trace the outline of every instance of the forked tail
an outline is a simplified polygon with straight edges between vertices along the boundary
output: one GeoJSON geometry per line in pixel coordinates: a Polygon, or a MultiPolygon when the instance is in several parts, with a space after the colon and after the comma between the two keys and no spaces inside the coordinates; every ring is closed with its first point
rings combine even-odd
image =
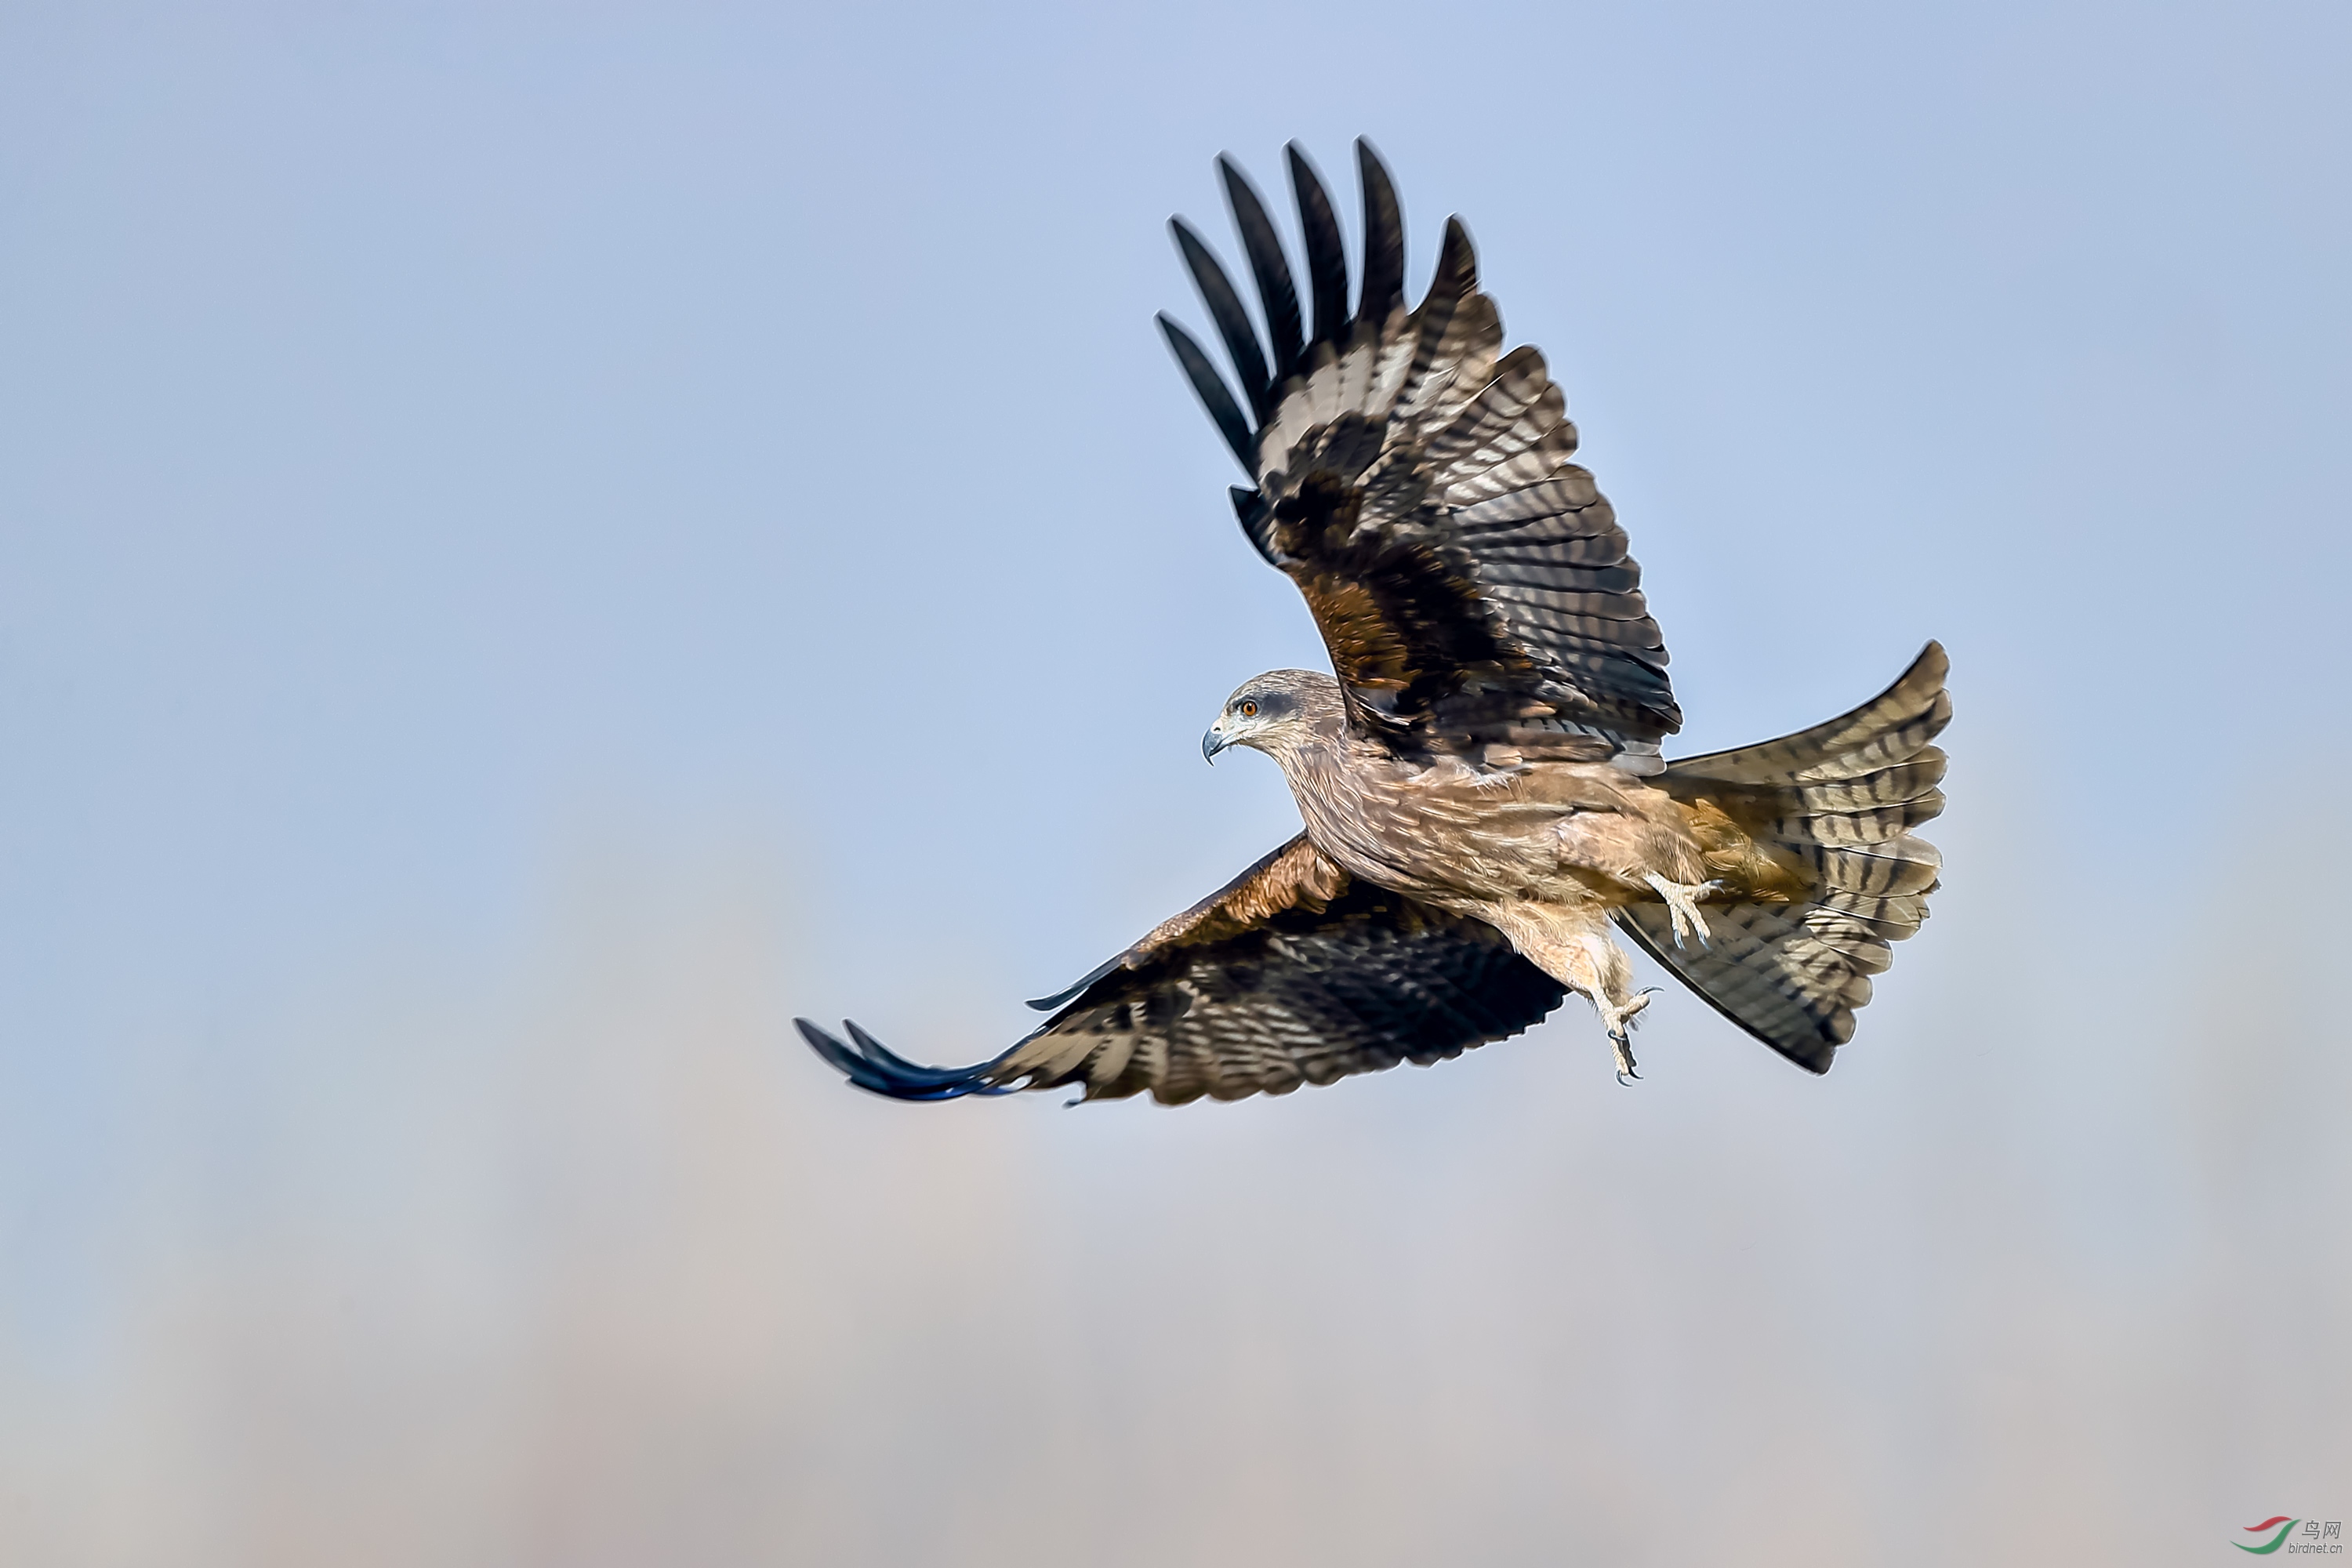
{"type": "Polygon", "coordinates": [[[1944,686],[1949,660],[1932,641],[1896,682],[1880,696],[1840,718],[1776,741],[1673,763],[1653,782],[1686,804],[1712,806],[1759,844],[1800,890],[1783,901],[1707,904],[1711,947],[1678,947],[1664,904],[1635,904],[1618,912],[1619,926],[1717,1010],[1811,1072],[1824,1073],[1872,993],[1871,976],[1890,966],[1890,943],[1912,936],[1927,915],[1926,895],[1937,888],[1940,855],[1909,831],[1939,815],[1946,755],[1931,742],[1948,722],[1953,707],[1944,686]]]}

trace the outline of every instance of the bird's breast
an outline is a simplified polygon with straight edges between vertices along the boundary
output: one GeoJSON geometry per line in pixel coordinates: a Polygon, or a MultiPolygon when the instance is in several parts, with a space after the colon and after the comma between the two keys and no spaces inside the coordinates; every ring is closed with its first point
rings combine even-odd
{"type": "Polygon", "coordinates": [[[1563,809],[1437,780],[1401,763],[1297,770],[1290,780],[1310,838],[1321,852],[1352,875],[1388,889],[1450,907],[1480,904],[1500,898],[1555,896],[1561,863],[1555,829],[1563,809]]]}

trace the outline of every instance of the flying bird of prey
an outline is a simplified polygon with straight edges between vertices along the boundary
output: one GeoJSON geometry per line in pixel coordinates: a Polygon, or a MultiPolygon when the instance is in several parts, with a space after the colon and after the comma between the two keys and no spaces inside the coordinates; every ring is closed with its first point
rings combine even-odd
{"type": "Polygon", "coordinates": [[[1810,1072],[1825,1073],[1898,942],[1924,921],[1940,857],[1911,831],[1940,812],[1947,658],[1933,642],[1885,693],[1843,716],[1780,740],[1670,763],[1659,748],[1683,721],[1623,530],[1574,454],[1578,435],[1536,349],[1509,351],[1461,222],[1449,220],[1429,291],[1407,309],[1401,209],[1388,171],[1359,141],[1364,239],[1352,310],[1340,229],[1324,184],[1296,143],[1287,152],[1306,265],[1304,296],[1262,198],[1229,159],[1218,163],[1257,295],[1263,338],[1224,267],[1181,219],[1171,226],[1240,386],[1237,398],[1198,342],[1164,314],[1159,322],[1181,366],[1252,483],[1231,492],[1244,533],[1262,557],[1297,584],[1326,642],[1333,671],[1272,670],[1234,691],[1202,742],[1208,757],[1241,746],[1272,756],[1294,792],[1305,831],[1037,1009],[1052,1016],[998,1057],[966,1068],[928,1068],[898,1057],[853,1023],[846,1041],[800,1019],[807,1043],[860,1088],[907,1100],[1074,1086],[1089,1100],[1149,1093],[1167,1103],[1284,1092],[1410,1061],[1426,1065],[1528,1029],[1575,992],[1598,1012],[1622,1079],[1636,1074],[1630,1031],[1647,1003],[1612,924],[1723,1015],[1810,1072]]]}

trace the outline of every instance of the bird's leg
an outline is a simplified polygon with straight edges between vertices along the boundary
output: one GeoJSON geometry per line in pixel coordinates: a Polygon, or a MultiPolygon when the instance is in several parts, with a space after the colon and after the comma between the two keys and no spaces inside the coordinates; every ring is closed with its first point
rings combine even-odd
{"type": "Polygon", "coordinates": [[[1700,884],[1684,884],[1672,881],[1654,871],[1644,878],[1648,885],[1656,891],[1669,910],[1675,943],[1679,947],[1686,944],[1686,939],[1695,940],[1702,950],[1710,947],[1711,931],[1697,905],[1699,900],[1726,890],[1726,885],[1717,879],[1700,884]]]}
{"type": "Polygon", "coordinates": [[[1623,952],[1601,928],[1596,927],[1574,934],[1560,947],[1565,973],[1559,977],[1592,1003],[1612,1047],[1620,1084],[1629,1084],[1639,1078],[1631,1047],[1631,1031],[1635,1016],[1648,1005],[1650,993],[1633,990],[1631,965],[1623,952]]]}
{"type": "Polygon", "coordinates": [[[1631,962],[1610,935],[1599,905],[1576,910],[1508,903],[1487,906],[1479,912],[1508,935],[1520,952],[1559,982],[1591,1003],[1611,1041],[1621,1083],[1638,1079],[1630,1037],[1633,1019],[1647,1006],[1652,992],[1634,989],[1631,962]]]}
{"type": "Polygon", "coordinates": [[[1631,1032],[1658,988],[1651,987],[1636,993],[1621,1004],[1613,1003],[1605,993],[1596,994],[1592,999],[1604,1022],[1615,1058],[1619,1082],[1627,1085],[1640,1079],[1631,1047],[1631,1032]]]}

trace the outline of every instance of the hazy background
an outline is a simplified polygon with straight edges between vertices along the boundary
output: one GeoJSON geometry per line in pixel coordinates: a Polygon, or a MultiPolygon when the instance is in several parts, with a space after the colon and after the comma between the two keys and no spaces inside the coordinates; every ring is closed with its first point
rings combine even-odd
{"type": "Polygon", "coordinates": [[[1178,7],[66,6],[0,5],[0,1562],[36,1565],[2224,1562],[2238,1527],[2273,1514],[2352,1517],[2352,1044],[2341,1015],[2347,496],[2352,496],[2352,23],[2342,6],[2102,5],[1178,7]],[[1545,348],[1648,574],[1696,751],[1783,733],[1873,693],[1933,634],[1955,657],[1948,887],[1828,1079],[1810,1080],[1676,991],[1644,1020],[1644,1085],[1621,1090],[1586,1008],[1460,1063],[1240,1106],[893,1105],[849,1092],[790,1036],[791,1015],[853,1016],[921,1058],[991,1054],[1056,988],[1294,830],[1271,765],[1201,766],[1196,736],[1241,678],[1321,656],[1303,608],[1233,527],[1229,462],[1149,323],[1156,307],[1202,321],[1161,225],[1181,209],[1231,247],[1210,160],[1230,148],[1285,206],[1279,144],[1305,138],[1353,216],[1352,134],[1383,146],[1405,196],[1416,295],[1447,212],[1466,215],[1512,338],[1545,348]]]}

